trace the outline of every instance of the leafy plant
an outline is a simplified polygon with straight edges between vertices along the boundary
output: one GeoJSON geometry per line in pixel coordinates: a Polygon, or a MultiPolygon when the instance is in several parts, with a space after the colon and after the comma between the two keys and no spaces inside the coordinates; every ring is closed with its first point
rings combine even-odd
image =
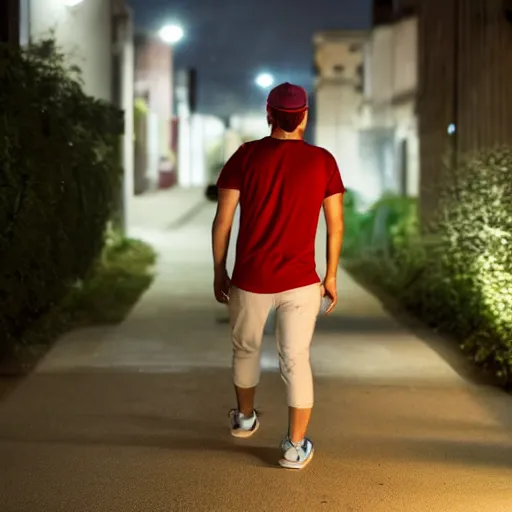
{"type": "Polygon", "coordinates": [[[457,167],[446,166],[442,181],[439,185],[438,208],[433,222],[421,232],[414,201],[385,197],[370,210],[373,234],[377,229],[375,225],[383,208],[387,212],[386,221],[379,226],[380,237],[372,236],[365,258],[351,258],[349,268],[371,275],[403,302],[404,306],[433,327],[450,334],[462,343],[462,348],[479,364],[491,369],[507,384],[512,382],[512,150],[507,146],[470,153],[460,158],[457,167]]]}
{"type": "Polygon", "coordinates": [[[438,237],[437,251],[445,284],[452,289],[450,306],[456,316],[458,325],[464,334],[464,348],[472,354],[477,362],[495,367],[502,378],[507,378],[512,368],[512,182],[512,150],[508,147],[499,147],[464,156],[456,169],[447,169],[445,182],[440,197],[438,213],[434,230],[438,237]]]}
{"type": "Polygon", "coordinates": [[[64,57],[50,39],[24,50],[0,49],[0,200],[0,351],[6,351],[24,339],[24,334],[31,325],[58,304],[76,282],[88,274],[103,249],[105,226],[115,210],[121,176],[119,164],[119,138],[123,130],[122,112],[110,105],[83,94],[79,70],[66,66],[64,57]]]}

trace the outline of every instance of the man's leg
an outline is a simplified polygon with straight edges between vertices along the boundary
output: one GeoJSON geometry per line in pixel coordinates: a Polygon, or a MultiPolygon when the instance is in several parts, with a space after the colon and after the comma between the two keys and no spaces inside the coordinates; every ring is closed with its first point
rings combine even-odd
{"type": "Polygon", "coordinates": [[[314,401],[313,379],[310,362],[310,347],[321,303],[321,296],[320,285],[313,285],[282,293],[277,297],[278,333],[278,341],[281,375],[287,386],[288,393],[289,421],[288,437],[283,443],[284,456],[280,463],[285,467],[300,469],[308,463],[313,453],[313,445],[306,437],[314,401]]]}
{"type": "Polygon", "coordinates": [[[264,327],[274,299],[272,295],[250,293],[236,288],[231,289],[229,303],[230,321],[232,330],[233,350],[233,378],[237,399],[238,406],[237,410],[231,412],[232,428],[232,434],[237,437],[248,437],[254,433],[258,426],[257,420],[254,410],[254,398],[260,375],[260,352],[263,336],[264,327]]]}

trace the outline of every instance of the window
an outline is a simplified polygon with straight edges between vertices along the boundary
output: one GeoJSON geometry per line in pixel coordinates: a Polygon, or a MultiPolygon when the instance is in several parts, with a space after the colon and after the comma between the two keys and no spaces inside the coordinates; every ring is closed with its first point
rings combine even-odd
{"type": "Polygon", "coordinates": [[[341,74],[344,70],[345,69],[343,65],[339,64],[334,66],[333,67],[333,71],[337,74],[341,74]]]}
{"type": "Polygon", "coordinates": [[[361,44],[355,43],[350,45],[349,50],[352,53],[356,53],[360,51],[361,51],[362,47],[361,44]]]}

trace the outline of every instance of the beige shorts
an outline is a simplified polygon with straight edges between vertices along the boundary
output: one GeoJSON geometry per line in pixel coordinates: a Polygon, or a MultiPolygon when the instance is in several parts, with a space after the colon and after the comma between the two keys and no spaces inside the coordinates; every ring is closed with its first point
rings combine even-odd
{"type": "Polygon", "coordinates": [[[310,348],[318,315],[321,307],[321,292],[319,283],[275,294],[256,294],[233,287],[230,291],[229,307],[233,344],[233,374],[234,384],[241,388],[251,388],[258,385],[260,377],[260,353],[265,325],[270,312],[275,307],[277,326],[276,332],[281,375],[287,386],[288,394],[288,406],[298,408],[312,408],[314,401],[313,381],[310,360],[310,348]]]}

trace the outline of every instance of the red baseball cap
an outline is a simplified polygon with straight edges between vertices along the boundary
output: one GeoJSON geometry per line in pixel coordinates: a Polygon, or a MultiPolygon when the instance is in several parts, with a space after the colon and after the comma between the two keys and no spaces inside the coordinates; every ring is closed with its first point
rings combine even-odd
{"type": "Polygon", "coordinates": [[[269,94],[267,101],[267,107],[284,112],[297,113],[302,112],[308,109],[308,95],[306,90],[302,87],[286,82],[275,87],[269,94]]]}

